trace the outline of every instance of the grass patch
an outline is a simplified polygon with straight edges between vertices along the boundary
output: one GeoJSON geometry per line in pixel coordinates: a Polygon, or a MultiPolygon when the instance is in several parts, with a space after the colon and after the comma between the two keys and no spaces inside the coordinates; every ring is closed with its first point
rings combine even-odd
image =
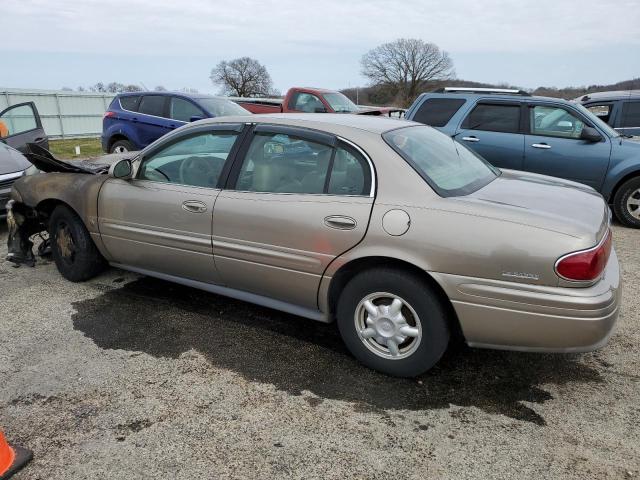
{"type": "Polygon", "coordinates": [[[49,149],[54,156],[61,159],[83,158],[104,155],[99,137],[93,138],[82,138],[60,139],[49,139],[49,149]],[[80,146],[80,155],[75,155],[75,147],[80,146]]]}

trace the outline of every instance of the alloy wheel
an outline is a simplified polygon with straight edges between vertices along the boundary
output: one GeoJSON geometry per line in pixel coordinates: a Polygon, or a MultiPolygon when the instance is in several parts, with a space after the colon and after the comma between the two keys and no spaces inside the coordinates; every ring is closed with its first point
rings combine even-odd
{"type": "Polygon", "coordinates": [[[417,350],[422,338],[422,326],[419,318],[415,311],[408,302],[396,295],[384,292],[376,292],[366,296],[360,301],[356,308],[354,317],[355,325],[358,336],[367,348],[375,354],[386,359],[397,360],[407,358],[417,350]]]}

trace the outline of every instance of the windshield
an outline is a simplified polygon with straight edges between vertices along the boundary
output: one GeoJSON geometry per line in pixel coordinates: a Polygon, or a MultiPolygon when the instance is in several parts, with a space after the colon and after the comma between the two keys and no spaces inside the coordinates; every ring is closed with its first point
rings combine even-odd
{"type": "Polygon", "coordinates": [[[333,92],[331,93],[324,93],[323,95],[325,99],[329,104],[334,111],[338,113],[345,113],[356,112],[360,109],[347,97],[341,93],[337,92],[333,92]]]}
{"type": "Polygon", "coordinates": [[[621,136],[620,134],[597,116],[590,111],[579,103],[575,103],[575,105],[581,113],[587,117],[594,125],[605,131],[607,135],[613,138],[621,136]]]}
{"type": "Polygon", "coordinates": [[[196,100],[201,105],[214,117],[237,115],[249,115],[252,113],[235,103],[225,99],[208,97],[196,98],[196,100]]]}
{"type": "Polygon", "coordinates": [[[500,174],[499,170],[493,167],[476,154],[450,137],[436,130],[426,126],[413,126],[390,131],[383,134],[384,140],[411,165],[440,196],[453,196],[466,195],[474,192],[491,182],[500,174]]]}

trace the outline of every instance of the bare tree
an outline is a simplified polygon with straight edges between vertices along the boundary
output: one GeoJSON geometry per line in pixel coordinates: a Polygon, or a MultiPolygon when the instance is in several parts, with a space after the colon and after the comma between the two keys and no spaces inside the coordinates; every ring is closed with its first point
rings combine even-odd
{"type": "Polygon", "coordinates": [[[426,82],[446,79],[453,77],[453,63],[446,51],[441,51],[437,45],[418,39],[399,39],[393,42],[383,44],[365,54],[361,59],[362,73],[375,85],[384,85],[395,88],[405,104],[412,101],[426,82]]]}
{"type": "Polygon", "coordinates": [[[159,85],[154,88],[154,91],[159,92],[166,92],[167,90],[164,86],[160,85],[159,85]]]}
{"type": "Polygon", "coordinates": [[[214,85],[221,85],[223,94],[242,97],[253,96],[266,96],[272,93],[273,89],[273,82],[266,68],[256,60],[248,57],[243,57],[228,61],[221,61],[211,72],[210,78],[214,85]]]}

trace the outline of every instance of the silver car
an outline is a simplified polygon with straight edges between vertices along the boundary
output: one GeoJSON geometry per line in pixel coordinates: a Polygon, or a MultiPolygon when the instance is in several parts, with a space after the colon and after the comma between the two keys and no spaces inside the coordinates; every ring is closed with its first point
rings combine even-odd
{"type": "Polygon", "coordinates": [[[0,143],[0,216],[3,216],[5,212],[5,207],[10,195],[11,189],[15,181],[26,173],[32,165],[19,151],[1,142],[0,143]]]}
{"type": "Polygon", "coordinates": [[[20,179],[13,188],[9,259],[18,262],[27,256],[29,234],[48,229],[57,269],[70,281],[82,281],[97,275],[107,264],[325,322],[336,321],[345,343],[354,356],[372,368],[397,376],[417,376],[438,362],[453,335],[460,333],[470,346],[540,352],[585,352],[605,345],[612,331],[620,305],[620,271],[610,232],[610,210],[601,196],[588,186],[541,175],[497,169],[449,137],[429,127],[412,122],[391,119],[324,114],[285,114],[203,120],[183,127],[161,138],[131,159],[101,159],[90,168],[57,172],[55,165],[38,155],[30,157],[46,173],[20,179]]]}

